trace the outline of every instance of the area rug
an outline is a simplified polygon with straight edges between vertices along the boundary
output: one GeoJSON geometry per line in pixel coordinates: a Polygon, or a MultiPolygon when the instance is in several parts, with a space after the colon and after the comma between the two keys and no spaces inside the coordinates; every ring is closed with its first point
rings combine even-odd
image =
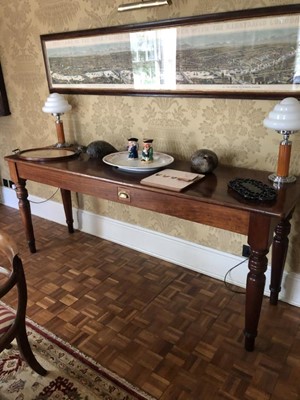
{"type": "Polygon", "coordinates": [[[28,337],[33,351],[40,364],[48,371],[47,377],[43,377],[34,372],[20,356],[16,343],[13,341],[13,347],[0,353],[0,400],[112,400],[155,400],[153,397],[131,385],[126,381],[78,351],[54,335],[39,326],[28,319],[27,324],[28,337]]]}

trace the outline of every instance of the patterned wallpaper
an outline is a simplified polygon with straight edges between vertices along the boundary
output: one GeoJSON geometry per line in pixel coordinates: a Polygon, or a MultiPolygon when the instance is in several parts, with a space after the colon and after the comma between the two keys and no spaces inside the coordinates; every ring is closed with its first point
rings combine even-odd
{"type": "MultiPolygon", "coordinates": [[[[128,136],[154,137],[156,150],[174,154],[177,158],[189,159],[194,150],[205,147],[216,152],[221,163],[273,171],[276,167],[279,136],[266,131],[261,122],[276,102],[270,101],[194,98],[165,98],[80,95],[65,96],[73,106],[72,112],[63,116],[66,139],[86,145],[96,139],[106,140],[122,151],[128,136]]],[[[0,0],[0,55],[12,116],[0,118],[0,178],[9,178],[8,169],[2,157],[16,148],[24,149],[56,143],[56,135],[54,122],[51,116],[43,113],[41,109],[49,93],[45,73],[39,35],[54,32],[69,31],[211,13],[275,5],[298,4],[297,0],[201,0],[173,0],[173,6],[118,13],[117,6],[126,0],[0,0]]],[[[89,211],[192,241],[227,252],[240,255],[245,240],[243,236],[177,219],[86,196],[73,196],[74,205],[89,211]]],[[[288,263],[290,270],[300,272],[300,220],[298,208],[294,219],[288,263]]],[[[300,137],[294,136],[291,172],[300,174],[300,137]]],[[[28,183],[29,193],[46,198],[54,192],[54,188],[28,183]]],[[[57,195],[56,201],[61,201],[57,195]]]]}

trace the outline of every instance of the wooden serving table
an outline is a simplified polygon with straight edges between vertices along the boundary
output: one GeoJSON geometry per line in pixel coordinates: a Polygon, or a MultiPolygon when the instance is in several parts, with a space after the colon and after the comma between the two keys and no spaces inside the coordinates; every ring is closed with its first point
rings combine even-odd
{"type": "MultiPolygon", "coordinates": [[[[73,223],[71,197],[71,191],[90,195],[131,206],[156,212],[246,235],[251,250],[246,288],[245,323],[245,350],[253,351],[259,321],[265,283],[265,272],[267,268],[267,254],[273,242],[270,303],[276,306],[281,288],[281,282],[288,246],[288,237],[290,230],[290,220],[300,195],[300,181],[285,185],[279,190],[276,201],[268,204],[245,202],[228,191],[227,183],[234,178],[251,178],[270,184],[267,172],[258,171],[221,165],[211,174],[181,192],[175,192],[141,185],[139,180],[153,173],[134,173],[120,170],[97,160],[89,159],[86,155],[82,154],[75,158],[64,160],[56,160],[40,162],[24,160],[18,155],[7,156],[11,179],[15,183],[21,217],[24,225],[29,247],[32,253],[36,252],[34,233],[26,183],[26,179],[60,188],[69,232],[73,233],[73,223]]],[[[190,171],[190,162],[176,162],[168,168],[190,171]]]]}

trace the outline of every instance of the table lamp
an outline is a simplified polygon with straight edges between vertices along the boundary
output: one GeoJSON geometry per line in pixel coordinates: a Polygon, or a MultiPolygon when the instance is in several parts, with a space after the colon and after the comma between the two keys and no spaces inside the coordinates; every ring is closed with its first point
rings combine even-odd
{"type": "Polygon", "coordinates": [[[269,179],[277,184],[294,182],[297,178],[294,176],[289,176],[289,168],[292,144],[292,143],[289,139],[290,135],[300,130],[300,102],[295,98],[289,97],[284,99],[274,107],[274,109],[269,113],[268,117],[264,119],[263,123],[266,128],[274,129],[283,136],[283,140],[280,142],[277,168],[277,172],[270,175],[269,179]]]}
{"type": "Polygon", "coordinates": [[[56,119],[56,128],[58,141],[56,147],[64,147],[68,146],[65,141],[63,123],[60,117],[65,113],[71,110],[72,106],[65,100],[63,96],[57,93],[51,93],[48,97],[42,109],[43,112],[47,113],[51,113],[56,119]]]}

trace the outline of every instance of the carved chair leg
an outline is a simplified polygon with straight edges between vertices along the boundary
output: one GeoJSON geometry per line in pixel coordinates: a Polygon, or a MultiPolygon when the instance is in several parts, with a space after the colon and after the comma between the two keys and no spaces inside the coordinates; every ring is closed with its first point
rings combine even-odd
{"type": "Polygon", "coordinates": [[[16,338],[21,355],[31,368],[40,375],[44,376],[48,373],[47,372],[40,364],[35,357],[30,346],[27,335],[25,327],[21,328],[20,327],[18,334],[16,338]]]}

